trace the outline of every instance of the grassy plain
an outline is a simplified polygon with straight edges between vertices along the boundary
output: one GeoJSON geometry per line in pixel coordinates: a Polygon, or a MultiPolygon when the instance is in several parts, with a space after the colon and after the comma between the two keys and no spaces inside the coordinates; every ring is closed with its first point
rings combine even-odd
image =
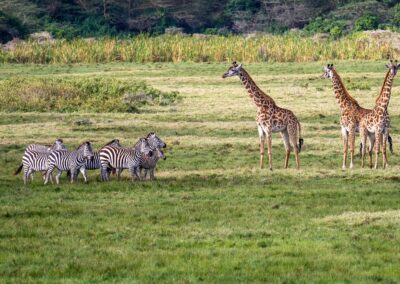
{"type": "MultiPolygon", "coordinates": [[[[386,170],[361,169],[358,156],[355,169],[342,171],[339,112],[330,81],[318,79],[322,72],[322,63],[301,63],[250,64],[245,66],[256,82],[282,106],[292,109],[301,121],[305,143],[301,157],[302,169],[294,170],[294,156],[290,161],[290,169],[283,170],[283,147],[279,134],[273,136],[273,171],[258,169],[258,138],[255,123],[255,110],[237,77],[223,80],[221,76],[229,64],[126,64],[50,66],[34,65],[4,65],[0,67],[0,80],[14,76],[57,77],[113,77],[123,80],[141,80],[163,91],[179,91],[184,100],[173,106],[148,106],[139,114],[111,113],[0,113],[0,282],[119,282],[176,282],[180,283],[213,282],[330,283],[345,282],[372,283],[376,282],[393,283],[400,281],[400,133],[400,88],[396,78],[389,111],[392,119],[391,131],[394,142],[394,155],[389,155],[390,167],[386,170]],[[71,186],[64,175],[60,185],[43,186],[38,174],[32,184],[23,187],[21,176],[12,176],[19,163],[25,144],[33,142],[49,142],[60,136],[70,148],[85,140],[91,140],[98,147],[115,137],[120,138],[123,144],[129,145],[150,131],[155,131],[169,144],[166,152],[168,159],[159,163],[155,182],[130,183],[126,172],[123,181],[99,182],[97,172],[91,172],[89,185],[80,180],[71,186]],[[75,122],[87,118],[92,123],[81,125],[75,122]]],[[[384,62],[358,62],[344,61],[335,64],[351,93],[364,107],[372,107],[385,74],[384,62]]]]}

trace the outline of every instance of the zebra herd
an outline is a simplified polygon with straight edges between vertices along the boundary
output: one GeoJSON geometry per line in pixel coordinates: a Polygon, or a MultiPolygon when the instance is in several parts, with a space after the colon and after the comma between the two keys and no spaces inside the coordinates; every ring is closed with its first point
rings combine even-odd
{"type": "Polygon", "coordinates": [[[53,182],[52,172],[56,169],[57,171],[55,178],[58,185],[59,179],[63,171],[67,171],[67,174],[70,178],[72,184],[81,172],[86,183],[88,180],[86,171],[100,169],[100,176],[102,181],[108,181],[111,173],[115,173],[119,178],[124,168],[129,170],[132,181],[136,178],[142,180],[142,170],[144,170],[144,179],[147,175],[147,171],[150,171],[150,179],[154,179],[154,170],[159,159],[166,159],[162,149],[166,147],[166,143],[159,138],[155,133],[151,132],[144,138],[140,138],[132,148],[126,148],[121,145],[118,139],[114,139],[105,145],[98,151],[93,151],[91,142],[85,142],[78,146],[76,150],[70,152],[65,146],[62,139],[56,139],[52,145],[30,144],[26,148],[22,158],[22,163],[16,171],[15,175],[19,174],[23,168],[23,179],[25,185],[29,180],[33,181],[33,176],[36,171],[40,171],[43,177],[44,183],[53,182]]]}

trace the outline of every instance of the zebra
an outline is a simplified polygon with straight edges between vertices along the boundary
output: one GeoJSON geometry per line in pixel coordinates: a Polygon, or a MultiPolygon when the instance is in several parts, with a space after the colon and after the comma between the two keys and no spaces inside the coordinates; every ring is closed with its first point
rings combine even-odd
{"type": "MultiPolygon", "coordinates": [[[[166,143],[156,136],[155,132],[150,132],[145,139],[147,140],[152,150],[154,155],[151,157],[143,156],[141,162],[138,167],[135,171],[136,175],[139,179],[142,177],[142,169],[144,169],[144,178],[146,178],[148,170],[150,170],[150,179],[154,179],[154,170],[159,159],[165,160],[166,158],[161,148],[166,148],[166,143]]],[[[116,172],[119,179],[123,169],[117,169],[116,172]]]]}
{"type": "MultiPolygon", "coordinates": [[[[95,151],[94,153],[93,151],[93,158],[90,160],[86,160],[85,163],[85,169],[88,170],[93,170],[100,169],[101,167],[99,151],[95,151]]],[[[119,140],[117,139],[113,139],[102,147],[101,149],[107,146],[118,147],[122,147],[119,140]]],[[[79,170],[77,169],[75,175],[76,173],[76,178],[79,174],[79,170]]],[[[67,171],[67,176],[70,176],[70,171],[67,171]]],[[[108,172],[112,171],[110,170],[112,169],[108,169],[108,172]]]]}
{"type": "Polygon", "coordinates": [[[154,179],[154,170],[159,159],[161,159],[165,160],[166,158],[161,148],[165,148],[167,147],[166,143],[156,136],[155,132],[150,132],[147,136],[146,138],[151,148],[155,154],[151,157],[144,157],[142,162],[138,171],[140,176],[141,176],[142,169],[144,169],[144,178],[146,178],[148,169],[150,172],[150,179],[154,179]]]}
{"type": "Polygon", "coordinates": [[[109,181],[109,176],[107,172],[107,168],[114,168],[118,170],[126,168],[130,170],[130,174],[133,181],[135,173],[144,156],[152,157],[153,153],[147,139],[143,138],[140,138],[133,148],[127,148],[107,146],[99,151],[100,156],[101,168],[101,177],[103,181],[109,181]]]}
{"type": "Polygon", "coordinates": [[[93,158],[92,146],[90,142],[84,142],[74,151],[69,151],[63,150],[53,151],[50,153],[48,161],[49,165],[48,169],[46,173],[46,179],[44,184],[47,184],[50,176],[55,167],[57,168],[56,183],[59,184],[59,178],[63,170],[70,170],[71,175],[70,178],[71,183],[75,182],[74,181],[77,170],[80,170],[84,178],[85,182],[87,182],[86,168],[85,167],[86,160],[89,160],[93,158]]]}
{"type": "MultiPolygon", "coordinates": [[[[22,163],[15,172],[14,175],[19,174],[24,167],[24,173],[23,177],[24,183],[25,185],[30,178],[33,182],[33,175],[35,171],[41,171],[44,173],[48,169],[48,162],[47,162],[49,154],[54,150],[65,150],[66,148],[64,144],[62,139],[56,139],[53,145],[31,144],[26,147],[24,154],[22,158],[22,163]]],[[[52,180],[52,176],[50,176],[51,182],[52,180]]],[[[45,176],[44,174],[43,175],[43,180],[45,176]]]]}

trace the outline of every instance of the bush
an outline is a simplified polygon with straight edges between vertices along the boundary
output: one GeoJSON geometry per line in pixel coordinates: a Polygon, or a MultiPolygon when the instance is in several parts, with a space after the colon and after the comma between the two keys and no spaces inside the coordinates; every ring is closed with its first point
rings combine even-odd
{"type": "Polygon", "coordinates": [[[48,111],[65,112],[74,112],[78,111],[95,112],[137,112],[143,105],[168,105],[178,101],[181,99],[177,92],[162,92],[148,86],[144,82],[134,83],[119,80],[99,78],[89,79],[64,79],[42,78],[38,79],[32,78],[15,78],[6,80],[0,82],[0,111],[4,111],[8,112],[15,111],[35,111],[44,112],[48,111]]]}
{"type": "Polygon", "coordinates": [[[355,31],[372,30],[378,28],[379,23],[378,18],[377,16],[370,14],[366,14],[360,17],[356,20],[354,29],[355,31]]]}
{"type": "Polygon", "coordinates": [[[323,33],[328,33],[332,36],[331,37],[336,39],[343,35],[344,34],[345,26],[345,22],[340,20],[336,20],[329,18],[327,18],[317,17],[307,25],[304,29],[308,34],[323,33]]]}

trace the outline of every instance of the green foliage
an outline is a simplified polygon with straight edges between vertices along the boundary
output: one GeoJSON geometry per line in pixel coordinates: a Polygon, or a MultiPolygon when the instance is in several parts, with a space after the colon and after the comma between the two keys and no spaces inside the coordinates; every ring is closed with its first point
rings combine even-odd
{"type": "Polygon", "coordinates": [[[398,28],[400,28],[400,3],[396,5],[395,5],[392,10],[392,15],[391,24],[398,28]]]}
{"type": "Polygon", "coordinates": [[[305,27],[305,31],[309,34],[320,33],[329,33],[334,39],[338,38],[342,35],[345,28],[345,22],[340,20],[336,20],[331,18],[327,18],[317,17],[312,21],[305,27]]]}
{"type": "Polygon", "coordinates": [[[25,37],[28,32],[28,30],[26,26],[16,17],[8,15],[4,13],[0,10],[0,43],[4,43],[9,41],[10,40],[15,37],[25,37]]]}
{"type": "Polygon", "coordinates": [[[137,83],[133,83],[125,81],[101,78],[85,79],[74,79],[68,80],[56,78],[46,78],[34,79],[20,78],[16,77],[8,80],[0,81],[0,111],[5,111],[9,112],[18,111],[34,111],[45,112],[49,111],[64,112],[89,111],[96,112],[137,112],[143,106],[148,104],[159,105],[168,105],[177,102],[180,98],[176,92],[162,92],[148,86],[144,82],[137,83]]]}
{"type": "Polygon", "coordinates": [[[355,23],[354,29],[355,31],[372,30],[377,28],[379,24],[379,22],[378,17],[372,14],[365,14],[357,19],[355,23]]]}

